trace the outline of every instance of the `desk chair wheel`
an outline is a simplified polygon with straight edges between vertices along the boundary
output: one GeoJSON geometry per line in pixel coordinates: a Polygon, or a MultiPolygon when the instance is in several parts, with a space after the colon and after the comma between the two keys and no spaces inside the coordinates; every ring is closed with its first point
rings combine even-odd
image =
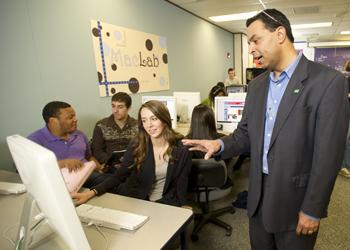
{"type": "Polygon", "coordinates": [[[230,212],[232,214],[234,214],[236,212],[234,207],[233,206],[230,212]]]}
{"type": "Polygon", "coordinates": [[[232,235],[232,228],[231,231],[226,231],[226,234],[225,235],[229,237],[230,236],[232,235]]]}
{"type": "Polygon", "coordinates": [[[191,234],[191,239],[193,242],[197,242],[199,240],[199,236],[196,234],[191,234]]]}

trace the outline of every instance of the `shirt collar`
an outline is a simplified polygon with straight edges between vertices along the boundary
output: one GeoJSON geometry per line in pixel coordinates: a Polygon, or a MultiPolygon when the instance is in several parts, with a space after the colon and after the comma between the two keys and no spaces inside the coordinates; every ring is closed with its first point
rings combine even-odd
{"type": "MultiPolygon", "coordinates": [[[[119,127],[115,121],[114,118],[113,114],[111,114],[109,118],[109,120],[110,126],[114,126],[119,127]]],[[[123,128],[124,130],[124,128],[128,128],[130,126],[131,120],[131,118],[129,114],[126,121],[126,122],[123,128]]]]}
{"type": "MultiPolygon", "coordinates": [[[[64,140],[60,138],[51,133],[51,132],[46,125],[43,129],[44,135],[48,141],[52,141],[51,142],[55,141],[59,141],[62,140],[60,141],[64,140]]],[[[69,137],[68,141],[70,141],[74,138],[75,138],[77,134],[77,130],[73,132],[72,132],[69,137]]]]}
{"type": "Polygon", "coordinates": [[[278,78],[275,78],[274,76],[274,72],[270,72],[270,81],[274,83],[278,83],[282,82],[285,78],[286,77],[288,77],[289,80],[292,76],[302,56],[302,52],[299,52],[298,56],[297,56],[291,64],[283,71],[282,72],[278,78]]]}

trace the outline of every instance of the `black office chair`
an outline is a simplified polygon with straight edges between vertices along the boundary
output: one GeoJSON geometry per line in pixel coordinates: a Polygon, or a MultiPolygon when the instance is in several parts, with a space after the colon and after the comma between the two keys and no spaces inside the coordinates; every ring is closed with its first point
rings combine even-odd
{"type": "Polygon", "coordinates": [[[232,205],[219,209],[210,211],[209,206],[210,208],[209,196],[210,192],[231,184],[232,185],[231,179],[227,177],[227,169],[224,161],[217,161],[213,159],[206,160],[202,159],[192,159],[192,166],[189,178],[189,190],[196,193],[197,198],[196,200],[199,204],[203,212],[199,214],[195,214],[195,223],[193,231],[191,235],[192,242],[199,240],[198,233],[205,224],[210,222],[226,230],[226,236],[230,236],[232,233],[232,227],[226,223],[221,220],[216,218],[228,212],[233,214],[235,211],[232,205]],[[205,200],[201,201],[200,197],[203,192],[205,193],[205,200]]]}

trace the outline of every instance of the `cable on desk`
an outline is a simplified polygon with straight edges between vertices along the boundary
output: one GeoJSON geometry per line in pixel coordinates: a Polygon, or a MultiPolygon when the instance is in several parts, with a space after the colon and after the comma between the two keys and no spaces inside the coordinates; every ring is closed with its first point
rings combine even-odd
{"type": "Polygon", "coordinates": [[[28,246],[29,245],[31,244],[33,240],[33,235],[34,237],[35,233],[40,226],[41,226],[48,223],[48,221],[46,217],[41,217],[37,223],[30,228],[30,235],[29,235],[30,237],[28,246]]]}
{"type": "Polygon", "coordinates": [[[14,225],[8,227],[4,229],[2,233],[2,237],[9,241],[14,247],[16,245],[14,241],[14,240],[11,239],[10,236],[5,235],[12,229],[18,226],[18,224],[14,225]]]}
{"type": "Polygon", "coordinates": [[[101,234],[104,239],[106,243],[105,248],[103,249],[107,250],[109,247],[109,239],[105,234],[100,227],[95,224],[91,222],[86,225],[82,225],[85,227],[95,226],[96,230],[101,234]]]}

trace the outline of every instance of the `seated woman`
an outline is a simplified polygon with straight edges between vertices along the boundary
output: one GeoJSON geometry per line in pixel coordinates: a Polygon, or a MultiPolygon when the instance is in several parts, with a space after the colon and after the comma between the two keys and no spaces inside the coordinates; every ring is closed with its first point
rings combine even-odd
{"type": "MultiPolygon", "coordinates": [[[[212,109],[207,106],[203,104],[199,104],[193,109],[190,128],[189,132],[186,136],[186,138],[193,139],[217,139],[226,135],[218,132],[217,132],[214,113],[212,109]]],[[[240,169],[245,159],[249,157],[249,154],[244,154],[239,156],[233,167],[234,171],[240,169]]],[[[200,151],[192,151],[193,158],[199,159],[204,158],[204,153],[200,151]]],[[[225,161],[228,166],[231,161],[231,159],[225,161]]]]}
{"type": "MultiPolygon", "coordinates": [[[[193,109],[192,114],[190,128],[186,138],[193,139],[217,139],[226,135],[217,132],[214,113],[212,109],[206,105],[200,104],[193,109]]],[[[204,158],[204,153],[199,151],[193,151],[193,158],[204,158]]]]}
{"type": "Polygon", "coordinates": [[[87,201],[96,195],[101,195],[107,191],[118,194],[141,199],[149,200],[176,206],[182,206],[187,203],[186,196],[188,177],[191,166],[191,153],[181,142],[181,135],[175,132],[171,126],[171,120],[169,112],[165,105],[161,102],[152,100],[145,103],[141,106],[138,115],[138,134],[136,139],[131,141],[125,153],[121,166],[112,177],[108,178],[102,183],[85,192],[72,194],[76,204],[81,204],[87,201]]]}
{"type": "Polygon", "coordinates": [[[218,82],[211,90],[208,97],[201,102],[201,104],[207,105],[208,107],[213,108],[214,108],[215,101],[215,97],[218,96],[226,96],[226,91],[224,87],[222,86],[221,82],[218,82]]]}

